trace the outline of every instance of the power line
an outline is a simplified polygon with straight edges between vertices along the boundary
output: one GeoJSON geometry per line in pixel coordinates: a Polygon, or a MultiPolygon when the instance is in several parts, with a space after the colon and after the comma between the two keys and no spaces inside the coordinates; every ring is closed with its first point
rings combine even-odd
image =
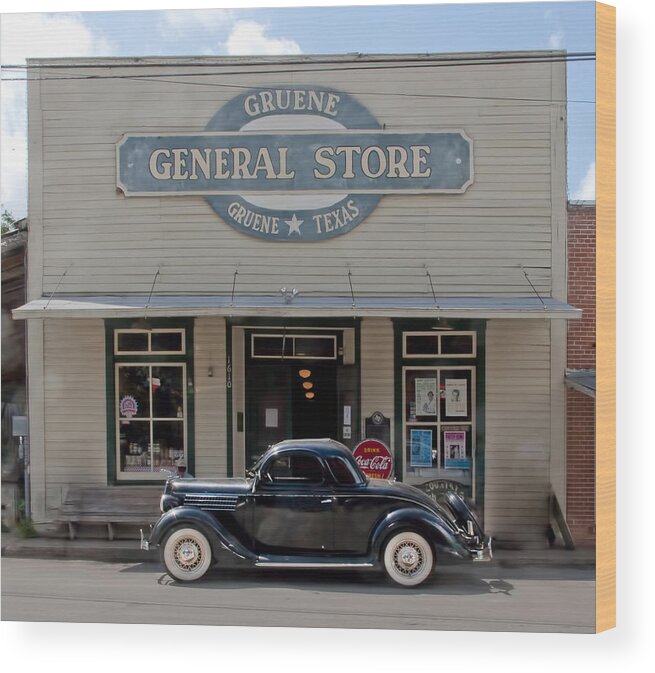
{"type": "MultiPolygon", "coordinates": [[[[522,56],[497,57],[493,56],[465,59],[458,59],[457,63],[450,59],[430,59],[430,63],[416,62],[415,58],[399,64],[394,60],[387,65],[375,65],[376,61],[371,61],[372,65],[349,65],[339,68],[298,68],[292,69],[247,71],[247,75],[258,74],[288,74],[298,72],[330,72],[348,70],[380,70],[425,67],[441,67],[487,65],[506,65],[540,63],[587,61],[595,60],[595,54],[591,52],[582,52],[563,56],[559,54],[544,54],[527,60],[522,56]]],[[[244,85],[209,82],[179,81],[161,78],[175,77],[196,78],[194,77],[243,75],[243,71],[231,72],[197,72],[128,75],[124,74],[108,75],[71,75],[11,78],[3,78],[2,81],[23,81],[104,80],[136,80],[190,86],[229,88],[244,90],[268,89],[271,85],[244,85]]],[[[517,97],[473,96],[453,94],[428,94],[393,92],[366,92],[348,91],[354,95],[376,95],[413,98],[444,99],[460,99],[557,104],[570,103],[595,104],[594,100],[585,100],[571,99],[567,101],[517,97]]],[[[41,66],[6,65],[5,69],[29,70],[33,68],[81,68],[134,67],[145,68],[162,67],[163,63],[142,63],[113,65],[81,64],[48,64],[41,66]]],[[[210,64],[192,63],[193,66],[210,64]]],[[[283,62],[273,62],[274,66],[283,62]]],[[[242,64],[246,66],[256,64],[242,64]]]]}
{"type": "MultiPolygon", "coordinates": [[[[361,70],[386,70],[422,68],[467,67],[482,65],[504,65],[591,61],[595,61],[595,52],[581,52],[568,54],[547,54],[530,57],[522,56],[509,57],[489,56],[438,60],[418,61],[414,57],[411,61],[399,63],[395,60],[389,60],[384,66],[375,61],[353,65],[327,68],[285,68],[281,70],[248,70],[246,74],[283,74],[317,72],[331,72],[361,70]]],[[[3,78],[3,81],[38,81],[51,80],[149,79],[161,77],[195,77],[244,75],[243,70],[234,71],[184,72],[177,73],[118,75],[75,75],[10,78],[3,78]]],[[[113,65],[109,63],[99,64],[81,64],[3,65],[4,70],[23,71],[47,69],[114,68],[143,68],[166,67],[165,63],[141,63],[113,65]]],[[[259,62],[238,64],[240,68],[256,65],[285,65],[281,62],[264,64],[259,62]]],[[[330,62],[306,62],[311,65],[326,65],[330,62]]],[[[209,66],[214,64],[192,64],[209,66]]]]}

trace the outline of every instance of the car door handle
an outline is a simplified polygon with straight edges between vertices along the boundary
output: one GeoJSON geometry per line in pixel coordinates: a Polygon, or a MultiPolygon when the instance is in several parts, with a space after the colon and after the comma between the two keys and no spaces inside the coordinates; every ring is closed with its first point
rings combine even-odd
{"type": "Polygon", "coordinates": [[[331,498],[328,498],[321,500],[321,504],[328,504],[334,502],[334,498],[330,497],[331,498]]]}

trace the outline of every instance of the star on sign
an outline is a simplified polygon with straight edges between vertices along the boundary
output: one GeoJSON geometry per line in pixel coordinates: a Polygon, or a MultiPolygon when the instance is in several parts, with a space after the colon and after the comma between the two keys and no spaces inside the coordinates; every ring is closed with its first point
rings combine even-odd
{"type": "Polygon", "coordinates": [[[303,224],[304,220],[298,220],[294,212],[292,219],[284,222],[289,226],[289,230],[288,235],[289,237],[292,233],[296,233],[301,236],[300,226],[303,224]]]}

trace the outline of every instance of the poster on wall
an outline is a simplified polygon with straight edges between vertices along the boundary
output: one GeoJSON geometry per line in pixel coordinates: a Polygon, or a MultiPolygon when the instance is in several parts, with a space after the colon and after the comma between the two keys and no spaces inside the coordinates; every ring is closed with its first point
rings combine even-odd
{"type": "Polygon", "coordinates": [[[448,417],[465,417],[468,415],[467,402],[467,379],[446,379],[445,381],[445,415],[448,417]]]}
{"type": "Polygon", "coordinates": [[[466,448],[466,431],[445,431],[444,436],[443,448],[444,454],[444,469],[470,469],[471,465],[470,459],[467,455],[466,448]]]}
{"type": "Polygon", "coordinates": [[[415,382],[415,408],[418,416],[436,416],[437,411],[436,400],[436,396],[437,382],[436,378],[417,378],[415,382]]]}
{"type": "Polygon", "coordinates": [[[433,431],[428,429],[412,429],[410,432],[410,465],[413,467],[432,467],[432,437],[433,431]]]}

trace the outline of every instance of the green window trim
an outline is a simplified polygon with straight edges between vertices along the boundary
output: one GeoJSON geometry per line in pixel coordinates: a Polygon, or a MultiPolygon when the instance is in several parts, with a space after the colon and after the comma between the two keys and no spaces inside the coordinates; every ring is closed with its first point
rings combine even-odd
{"type": "MultiPolygon", "coordinates": [[[[354,328],[355,344],[355,375],[356,401],[352,411],[353,417],[353,431],[356,437],[363,438],[363,427],[364,421],[361,415],[361,326],[362,318],[358,317],[312,318],[285,318],[247,316],[249,317],[229,317],[225,319],[226,367],[232,371],[234,365],[232,361],[233,339],[233,327],[239,327],[244,328],[244,358],[248,355],[248,340],[245,332],[249,332],[251,327],[254,331],[269,328],[301,332],[309,328],[314,328],[339,330],[354,328]]],[[[231,384],[226,387],[226,412],[227,476],[234,477],[234,442],[233,413],[234,407],[233,392],[231,384]]],[[[244,433],[246,428],[244,418],[244,433]]]]}
{"type": "Polygon", "coordinates": [[[155,479],[123,479],[116,471],[116,414],[115,403],[116,389],[115,366],[123,363],[131,364],[137,361],[143,365],[154,364],[186,364],[186,431],[187,469],[191,474],[195,474],[195,413],[194,396],[193,319],[142,318],[138,319],[105,319],[106,369],[106,406],[107,428],[107,485],[155,485],[160,482],[155,479]],[[115,342],[114,331],[120,329],[185,329],[185,341],[184,354],[172,355],[162,355],[155,352],[151,353],[116,355],[114,350],[115,342]]]}
{"type": "Polygon", "coordinates": [[[475,483],[476,503],[482,512],[484,507],[485,462],[485,413],[486,367],[485,361],[486,353],[486,320],[450,319],[393,319],[394,329],[394,414],[395,421],[394,438],[394,472],[404,478],[403,469],[404,426],[403,421],[403,367],[437,366],[446,368],[454,366],[476,367],[475,386],[476,401],[475,410],[475,483]],[[432,328],[452,330],[458,332],[476,332],[476,357],[451,357],[443,358],[438,356],[424,357],[404,357],[404,332],[429,332],[432,328]]]}

